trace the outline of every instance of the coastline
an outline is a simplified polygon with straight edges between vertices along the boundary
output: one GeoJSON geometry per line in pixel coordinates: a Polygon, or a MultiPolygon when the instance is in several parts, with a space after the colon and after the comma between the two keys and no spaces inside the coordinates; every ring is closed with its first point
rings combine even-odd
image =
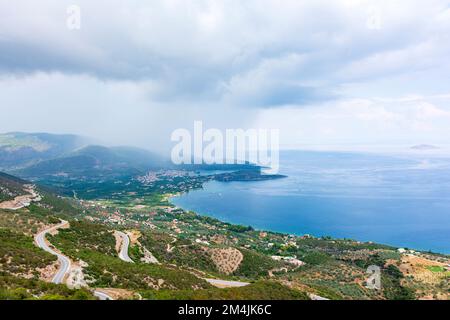
{"type": "MultiPolygon", "coordinates": [[[[358,239],[343,237],[344,238],[335,237],[327,235],[320,235],[308,233],[290,232],[283,231],[270,228],[258,228],[251,224],[243,224],[236,221],[224,219],[217,216],[213,214],[205,212],[200,212],[197,210],[192,210],[176,204],[172,201],[173,199],[184,195],[190,192],[179,192],[165,195],[164,200],[165,198],[172,207],[181,209],[187,212],[192,212],[199,216],[212,218],[224,223],[235,225],[241,225],[252,228],[254,230],[260,232],[268,232],[288,236],[302,237],[306,236],[318,239],[346,240],[351,240],[361,244],[365,243],[370,244],[374,244],[389,247],[393,249],[398,249],[409,248],[409,246],[400,246],[392,244],[375,241],[367,240],[365,241],[358,239]]],[[[450,257],[450,253],[442,252],[437,252],[433,251],[414,248],[410,248],[415,250],[413,251],[424,253],[430,253],[447,257],[450,257]]],[[[193,190],[199,190],[198,188],[193,190]]]]}

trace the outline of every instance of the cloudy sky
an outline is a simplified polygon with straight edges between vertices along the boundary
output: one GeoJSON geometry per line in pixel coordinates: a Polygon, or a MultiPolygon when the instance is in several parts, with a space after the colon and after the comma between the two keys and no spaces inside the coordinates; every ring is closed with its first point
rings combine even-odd
{"type": "Polygon", "coordinates": [[[366,0],[272,0],[227,0],[83,1],[12,1],[0,0],[0,131],[37,131],[84,134],[115,144],[132,144],[153,149],[170,146],[170,132],[179,127],[191,128],[194,120],[203,120],[206,127],[227,128],[279,128],[282,146],[292,148],[316,145],[445,144],[450,136],[450,2],[446,0],[366,0]],[[76,23],[77,11],[70,5],[80,9],[80,29],[76,23]]]}

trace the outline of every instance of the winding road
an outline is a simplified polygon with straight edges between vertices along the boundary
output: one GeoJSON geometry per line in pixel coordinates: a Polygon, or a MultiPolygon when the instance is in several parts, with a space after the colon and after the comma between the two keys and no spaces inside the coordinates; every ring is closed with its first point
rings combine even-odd
{"type": "Polygon", "coordinates": [[[41,196],[36,192],[35,187],[34,185],[25,185],[23,191],[29,193],[25,195],[21,195],[16,197],[12,200],[0,202],[0,209],[17,210],[27,207],[33,202],[38,202],[41,200],[41,196]]]}
{"type": "Polygon", "coordinates": [[[240,287],[246,286],[250,284],[251,283],[245,282],[235,281],[231,281],[218,279],[202,278],[206,281],[212,285],[219,288],[223,288],[240,287]]]}
{"type": "MultiPolygon", "coordinates": [[[[51,254],[57,256],[58,260],[60,266],[59,269],[53,278],[52,283],[58,284],[62,284],[66,276],[69,272],[71,267],[71,260],[67,257],[60,253],[50,247],[50,243],[46,240],[45,236],[49,233],[69,225],[70,224],[66,221],[61,220],[60,224],[53,226],[38,233],[35,237],[35,241],[38,247],[51,254]]],[[[113,300],[113,298],[105,293],[96,290],[92,293],[101,300],[113,300]]]]}
{"type": "Polygon", "coordinates": [[[322,301],[329,300],[329,299],[313,294],[309,294],[310,299],[313,300],[322,301]]]}
{"type": "Polygon", "coordinates": [[[63,281],[66,275],[69,271],[71,266],[71,262],[69,258],[56,251],[49,246],[45,237],[49,232],[55,231],[63,227],[68,225],[68,221],[62,221],[61,223],[46,230],[42,231],[35,236],[35,241],[38,247],[51,254],[57,256],[58,260],[60,266],[58,271],[53,278],[52,282],[56,284],[60,284],[64,282],[63,281]]]}
{"type": "Polygon", "coordinates": [[[128,252],[129,247],[130,243],[130,239],[129,239],[128,235],[123,232],[119,231],[116,231],[116,233],[121,239],[121,244],[119,252],[119,258],[125,262],[134,263],[134,261],[129,257],[128,252]]]}
{"type": "MultiPolygon", "coordinates": [[[[60,267],[52,280],[53,283],[58,284],[63,283],[66,276],[69,272],[71,267],[71,261],[70,259],[54,249],[50,248],[50,244],[45,238],[48,233],[52,232],[64,227],[68,226],[68,222],[62,220],[60,224],[51,227],[38,233],[35,237],[35,241],[38,247],[53,255],[57,256],[60,267]]],[[[129,236],[123,232],[119,231],[115,231],[116,235],[121,239],[119,254],[119,258],[125,262],[134,263],[134,261],[129,257],[128,252],[130,241],[129,236]]],[[[249,285],[250,283],[245,282],[221,280],[219,279],[214,279],[202,278],[214,286],[221,288],[234,287],[240,287],[249,285]]],[[[101,300],[113,300],[113,298],[104,292],[96,290],[92,293],[101,300]]]]}
{"type": "Polygon", "coordinates": [[[94,291],[94,296],[98,297],[100,301],[101,300],[113,300],[113,298],[105,293],[98,291],[94,291]]]}

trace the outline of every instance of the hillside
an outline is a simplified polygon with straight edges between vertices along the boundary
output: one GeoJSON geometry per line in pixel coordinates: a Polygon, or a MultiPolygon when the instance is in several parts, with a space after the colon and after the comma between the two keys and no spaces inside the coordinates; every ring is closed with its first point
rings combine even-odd
{"type": "Polygon", "coordinates": [[[46,176],[70,176],[74,177],[87,176],[116,175],[128,174],[135,175],[146,171],[153,168],[159,168],[167,164],[159,157],[143,149],[127,147],[114,147],[110,148],[102,146],[86,146],[86,147],[76,150],[66,155],[53,159],[45,160],[15,172],[24,177],[40,179],[46,176]]]}
{"type": "Polygon", "coordinates": [[[18,196],[25,194],[24,187],[25,181],[7,174],[0,172],[0,201],[1,201],[11,200],[18,196]]]}
{"type": "MultiPolygon", "coordinates": [[[[115,299],[265,299],[307,299],[314,297],[333,299],[449,299],[450,256],[395,248],[370,242],[361,242],[349,239],[292,235],[256,230],[250,226],[235,225],[174,207],[169,201],[172,194],[198,188],[211,179],[233,180],[231,173],[206,175],[170,169],[154,171],[138,177],[131,175],[113,176],[108,170],[123,172],[121,166],[129,169],[129,163],[139,164],[148,155],[133,160],[129,149],[91,146],[74,151],[72,155],[53,160],[44,161],[34,166],[53,172],[63,170],[71,173],[49,179],[54,190],[5,174],[0,174],[0,190],[7,190],[0,205],[0,239],[4,245],[0,248],[0,298],[17,299],[37,298],[76,299],[94,299],[93,295],[101,289],[115,299]],[[53,230],[46,235],[46,241],[71,263],[66,271],[56,260],[55,255],[36,245],[36,237],[46,231],[53,230]],[[380,267],[383,287],[377,291],[366,287],[367,268],[374,265],[380,267]],[[62,284],[48,284],[59,270],[63,270],[62,284]],[[53,190],[64,191],[65,197],[55,194],[53,190]],[[124,234],[124,238],[118,237],[118,230],[124,234]]],[[[236,179],[241,179],[242,171],[237,171],[236,179]]]]}
{"type": "MultiPolygon", "coordinates": [[[[262,283],[244,288],[216,289],[195,272],[188,270],[191,266],[200,270],[209,270],[212,275],[220,276],[209,255],[206,251],[203,258],[209,261],[209,267],[204,269],[205,264],[195,259],[204,249],[190,240],[181,241],[185,243],[170,254],[161,247],[162,242],[150,240],[153,236],[144,229],[138,247],[134,239],[129,251],[135,263],[123,262],[116,252],[116,241],[113,235],[115,230],[123,230],[120,226],[97,221],[87,214],[93,209],[87,210],[83,202],[62,198],[36,185],[33,190],[39,195],[39,199],[22,208],[15,210],[0,209],[0,239],[3,244],[0,250],[0,299],[93,299],[94,290],[100,289],[117,294],[125,292],[133,297],[138,293],[145,298],[156,299],[183,297],[195,299],[241,299],[247,296],[257,299],[307,299],[306,294],[276,283],[262,283]],[[56,248],[73,262],[62,284],[49,284],[59,267],[54,256],[37,247],[33,239],[40,231],[58,223],[61,219],[68,221],[68,228],[59,230],[56,234],[46,236],[47,240],[56,248]],[[157,264],[140,258],[148,254],[148,249],[154,251],[161,260],[157,264]],[[159,254],[157,247],[161,250],[159,254]]],[[[13,182],[16,189],[27,191],[28,182],[5,174],[1,174],[0,186],[4,188],[13,182]]],[[[162,233],[162,237],[167,240],[166,246],[173,242],[170,233],[162,233]]]]}
{"type": "Polygon", "coordinates": [[[280,175],[262,175],[260,167],[249,163],[241,164],[221,164],[211,165],[199,164],[173,165],[168,159],[144,149],[125,146],[110,147],[87,144],[87,139],[72,135],[57,135],[45,133],[16,133],[0,134],[0,170],[27,180],[51,187],[60,193],[67,195],[76,193],[91,199],[90,194],[109,196],[120,192],[125,189],[123,183],[129,184],[150,172],[169,170],[206,176],[199,178],[194,178],[183,187],[184,182],[180,181],[177,186],[166,187],[158,186],[170,192],[187,191],[193,187],[198,188],[206,181],[212,178],[219,181],[253,181],[275,179],[285,177],[280,175]],[[103,183],[99,184],[100,179],[103,183]]]}
{"type": "Polygon", "coordinates": [[[23,168],[43,160],[55,158],[81,147],[86,144],[86,139],[73,135],[60,135],[44,133],[30,133],[15,132],[11,133],[0,134],[0,170],[5,171],[10,171],[16,169],[23,168]]]}

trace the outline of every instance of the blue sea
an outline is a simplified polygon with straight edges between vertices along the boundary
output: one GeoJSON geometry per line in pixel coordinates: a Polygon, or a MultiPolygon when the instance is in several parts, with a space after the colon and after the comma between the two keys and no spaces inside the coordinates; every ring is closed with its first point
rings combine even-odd
{"type": "Polygon", "coordinates": [[[396,155],[340,152],[287,151],[280,154],[280,173],[289,176],[283,179],[258,182],[211,182],[206,184],[204,189],[193,191],[171,199],[175,205],[229,222],[253,226],[258,229],[270,230],[301,235],[330,236],[338,238],[350,238],[362,241],[371,241],[401,247],[420,249],[450,254],[450,156],[430,156],[427,152],[396,155]]]}

